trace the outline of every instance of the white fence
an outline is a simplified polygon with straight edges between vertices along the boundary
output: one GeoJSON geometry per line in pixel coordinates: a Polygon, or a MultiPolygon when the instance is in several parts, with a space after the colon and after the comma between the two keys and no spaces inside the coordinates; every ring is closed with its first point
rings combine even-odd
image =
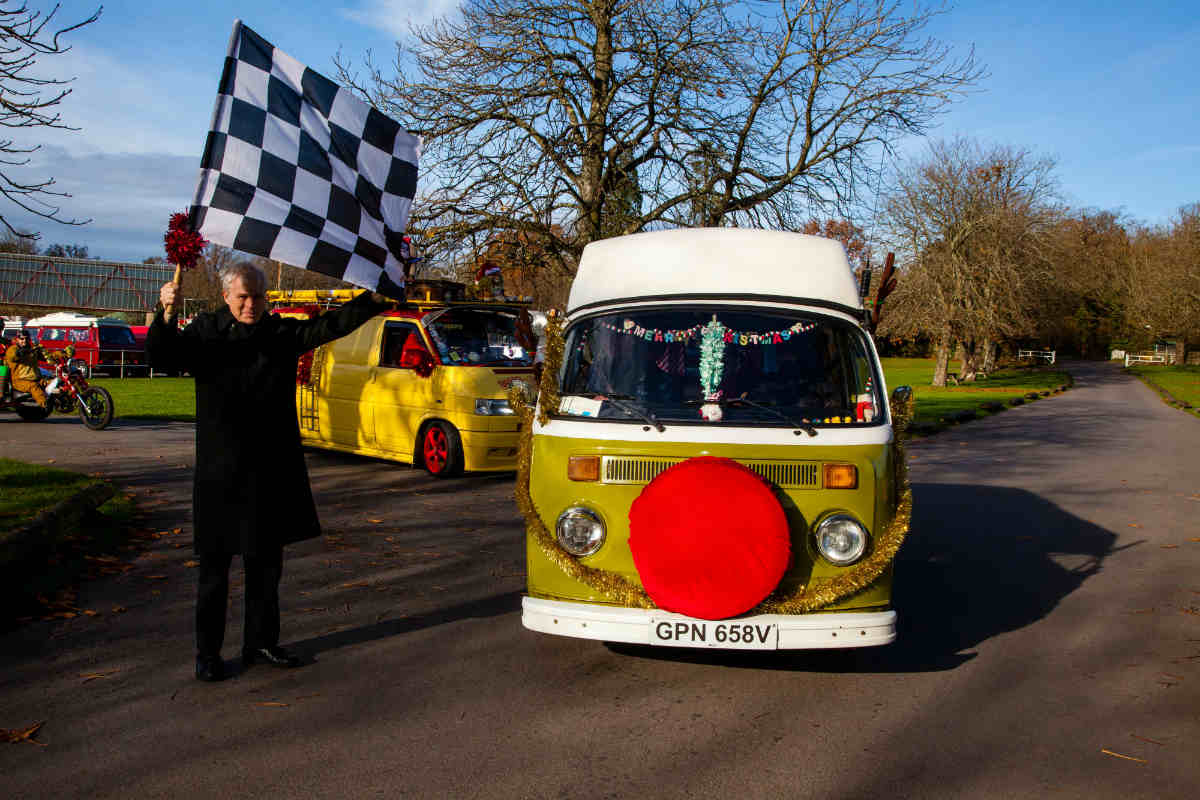
{"type": "Polygon", "coordinates": [[[1054,364],[1056,360],[1056,351],[1030,350],[1018,350],[1018,359],[1044,360],[1049,364],[1054,364]]]}
{"type": "Polygon", "coordinates": [[[116,351],[105,348],[105,353],[120,352],[120,359],[114,363],[110,361],[97,364],[85,364],[87,376],[91,380],[95,371],[101,371],[110,374],[115,370],[120,378],[125,378],[127,370],[131,375],[146,375],[153,378],[153,374],[145,362],[146,358],[143,350],[124,349],[116,351]],[[136,353],[141,354],[140,363],[127,362],[125,353],[136,353]]]}
{"type": "Polygon", "coordinates": [[[1161,364],[1165,365],[1167,362],[1167,358],[1164,352],[1137,354],[1125,353],[1125,366],[1127,367],[1133,364],[1161,364]]]}

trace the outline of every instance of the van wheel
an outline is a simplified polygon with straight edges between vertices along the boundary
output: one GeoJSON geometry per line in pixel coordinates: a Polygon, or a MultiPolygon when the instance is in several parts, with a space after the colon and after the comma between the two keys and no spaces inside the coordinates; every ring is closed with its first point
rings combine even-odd
{"type": "Polygon", "coordinates": [[[460,436],[454,427],[448,423],[440,422],[433,422],[426,427],[420,438],[420,447],[424,468],[434,477],[443,478],[455,476],[463,472],[463,454],[460,436]]]}

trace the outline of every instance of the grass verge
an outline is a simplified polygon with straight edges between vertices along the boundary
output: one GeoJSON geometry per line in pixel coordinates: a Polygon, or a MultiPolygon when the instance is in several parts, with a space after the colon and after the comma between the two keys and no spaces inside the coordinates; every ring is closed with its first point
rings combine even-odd
{"type": "Polygon", "coordinates": [[[17,545],[14,539],[18,529],[42,512],[99,480],[88,475],[0,458],[0,482],[5,488],[0,494],[0,629],[7,629],[17,622],[31,617],[70,616],[86,613],[74,608],[74,586],[82,578],[120,569],[113,554],[127,547],[133,528],[135,507],[131,496],[119,493],[97,508],[86,511],[77,524],[58,532],[57,536],[46,535],[17,545]]]}
{"type": "Polygon", "coordinates": [[[1133,374],[1159,393],[1165,401],[1195,416],[1200,416],[1200,366],[1177,366],[1135,365],[1126,368],[1127,372],[1133,374]]]}
{"type": "Polygon", "coordinates": [[[0,494],[0,533],[11,530],[31,520],[38,512],[50,507],[88,485],[96,482],[96,478],[69,471],[0,458],[0,484],[5,488],[0,494]]]}
{"type": "Polygon", "coordinates": [[[913,432],[919,434],[933,433],[956,423],[988,415],[1013,405],[1016,401],[1029,402],[1031,393],[1039,397],[1073,385],[1069,373],[1051,368],[1035,367],[1013,367],[991,373],[986,377],[966,385],[941,387],[931,386],[935,363],[934,359],[916,359],[884,358],[882,363],[889,389],[905,384],[911,386],[916,399],[913,432]]]}
{"type": "Polygon", "coordinates": [[[110,392],[113,398],[116,418],[150,420],[195,422],[195,410],[194,380],[190,378],[98,378],[89,382],[95,385],[102,386],[110,392]]]}

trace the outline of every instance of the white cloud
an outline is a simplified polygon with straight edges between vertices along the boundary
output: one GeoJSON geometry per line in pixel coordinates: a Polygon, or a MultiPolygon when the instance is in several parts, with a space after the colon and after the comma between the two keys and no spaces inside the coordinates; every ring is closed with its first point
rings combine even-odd
{"type": "Polygon", "coordinates": [[[208,81],[198,81],[194,75],[184,75],[170,68],[148,70],[117,59],[104,50],[79,43],[66,53],[40,62],[40,75],[60,79],[76,78],[68,86],[72,92],[55,108],[64,123],[80,130],[76,131],[34,128],[15,131],[13,137],[19,145],[29,142],[56,145],[74,154],[103,153],[195,153],[197,160],[203,148],[218,76],[215,72],[208,81]]]}
{"type": "Polygon", "coordinates": [[[76,156],[57,146],[48,146],[34,154],[33,160],[17,174],[12,167],[6,169],[11,175],[25,179],[55,179],[53,190],[71,194],[70,198],[53,198],[62,210],[59,216],[65,219],[93,220],[84,226],[68,226],[28,214],[7,202],[0,206],[0,211],[16,228],[42,232],[42,245],[56,242],[86,244],[92,256],[113,260],[139,261],[146,257],[162,255],[162,237],[171,213],[183,210],[191,203],[199,173],[199,156],[99,153],[76,156]]]}
{"type": "Polygon", "coordinates": [[[341,15],[366,27],[377,29],[399,38],[407,34],[411,24],[425,25],[436,18],[457,12],[460,5],[460,0],[360,0],[355,7],[339,9],[341,15]]]}

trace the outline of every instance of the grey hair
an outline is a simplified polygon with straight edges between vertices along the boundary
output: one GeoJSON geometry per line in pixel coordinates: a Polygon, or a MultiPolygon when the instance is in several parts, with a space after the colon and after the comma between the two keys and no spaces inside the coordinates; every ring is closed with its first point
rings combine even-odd
{"type": "Polygon", "coordinates": [[[257,285],[265,291],[268,285],[268,280],[264,271],[254,262],[237,262],[221,271],[220,278],[223,292],[229,292],[236,277],[241,279],[244,285],[248,285],[251,280],[257,281],[257,285]]]}

